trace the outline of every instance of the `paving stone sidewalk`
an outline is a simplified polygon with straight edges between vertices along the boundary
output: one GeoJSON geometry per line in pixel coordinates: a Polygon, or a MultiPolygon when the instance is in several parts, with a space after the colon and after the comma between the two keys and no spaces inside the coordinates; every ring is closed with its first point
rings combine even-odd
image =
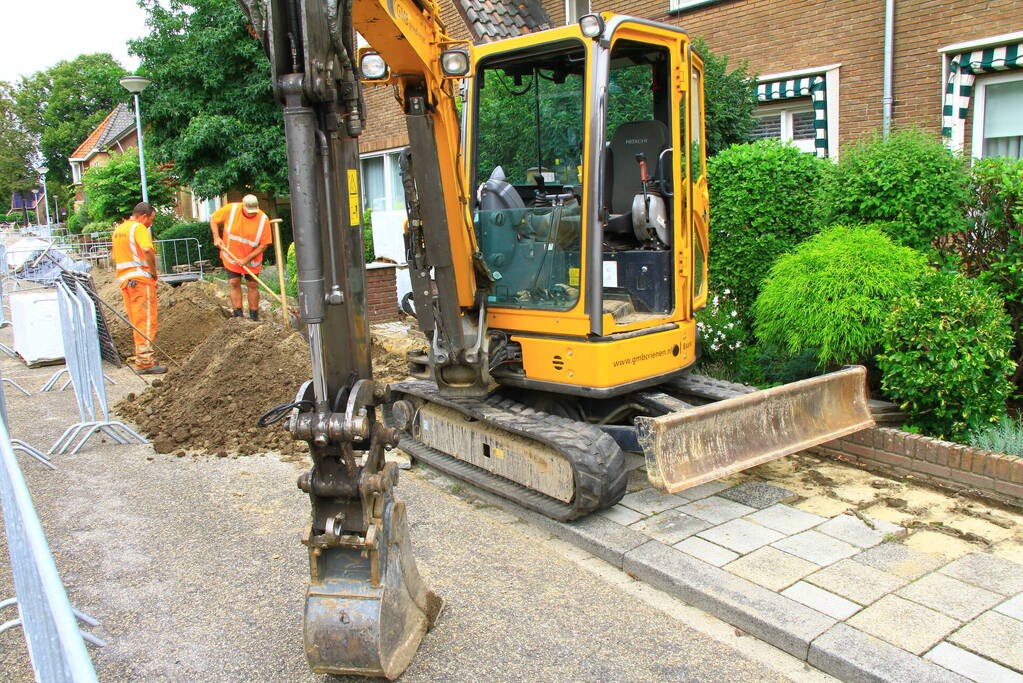
{"type": "Polygon", "coordinates": [[[607,560],[632,575],[695,605],[843,680],[1023,682],[1023,565],[983,551],[933,554],[915,549],[903,543],[915,533],[935,533],[908,529],[858,513],[842,513],[827,517],[790,505],[798,496],[765,482],[749,481],[733,486],[715,481],[668,496],[649,488],[630,493],[613,508],[570,524],[559,523],[481,491],[476,494],[607,560]]]}

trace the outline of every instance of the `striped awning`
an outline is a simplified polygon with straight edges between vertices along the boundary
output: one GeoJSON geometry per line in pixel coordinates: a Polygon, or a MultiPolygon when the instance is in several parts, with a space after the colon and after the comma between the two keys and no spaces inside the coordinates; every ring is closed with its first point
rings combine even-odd
{"type": "Polygon", "coordinates": [[[946,86],[942,114],[942,135],[948,145],[956,150],[962,149],[965,137],[965,121],[968,115],[976,75],[1023,68],[1023,42],[979,49],[957,54],[950,60],[948,80],[946,86]]]}
{"type": "Polygon", "coordinates": [[[764,82],[757,85],[757,99],[762,102],[768,102],[800,97],[811,97],[815,116],[814,126],[816,135],[815,145],[817,157],[828,158],[827,114],[826,91],[826,78],[822,75],[813,75],[805,77],[764,82]]]}
{"type": "Polygon", "coordinates": [[[819,81],[823,82],[823,78],[819,76],[808,77],[762,83],[757,85],[757,99],[763,102],[811,95],[811,88],[819,81]]]}

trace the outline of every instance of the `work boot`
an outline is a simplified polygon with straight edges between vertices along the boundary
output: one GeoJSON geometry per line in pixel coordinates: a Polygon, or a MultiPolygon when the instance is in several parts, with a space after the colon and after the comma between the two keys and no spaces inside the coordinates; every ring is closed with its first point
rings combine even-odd
{"type": "Polygon", "coordinates": [[[169,371],[167,367],[156,364],[145,368],[135,370],[139,374],[163,374],[169,371]]]}
{"type": "Polygon", "coordinates": [[[239,317],[237,318],[243,317],[243,312],[241,308],[234,308],[233,311],[233,317],[239,317]]]}
{"type": "Polygon", "coordinates": [[[249,316],[250,320],[254,321],[258,321],[259,319],[259,314],[258,310],[254,310],[250,309],[249,312],[249,316]]]}

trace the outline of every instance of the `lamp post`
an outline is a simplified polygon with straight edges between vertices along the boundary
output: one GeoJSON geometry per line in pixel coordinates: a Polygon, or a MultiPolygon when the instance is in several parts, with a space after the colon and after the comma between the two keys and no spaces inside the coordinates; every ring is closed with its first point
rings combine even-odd
{"type": "Polygon", "coordinates": [[[51,224],[51,219],[48,200],[48,195],[46,181],[46,174],[49,170],[47,166],[44,165],[36,168],[37,172],[41,175],[44,193],[44,202],[46,209],[45,215],[48,228],[51,224]]]}
{"type": "Polygon", "coordinates": [[[141,76],[133,75],[128,75],[119,80],[120,85],[133,94],[134,99],[138,144],[138,151],[141,179],[142,197],[142,201],[148,203],[148,192],[145,165],[142,128],[141,124],[140,103],[139,95],[151,82],[150,80],[141,76]]]}

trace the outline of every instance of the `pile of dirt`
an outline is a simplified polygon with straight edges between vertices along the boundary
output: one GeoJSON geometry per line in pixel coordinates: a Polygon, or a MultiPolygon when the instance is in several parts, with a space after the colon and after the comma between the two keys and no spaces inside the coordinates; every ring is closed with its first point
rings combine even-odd
{"type": "MultiPolygon", "coordinates": [[[[292,440],[282,422],[267,428],[256,428],[256,420],[269,408],[292,401],[299,386],[311,376],[309,349],[304,336],[270,322],[254,323],[244,319],[218,317],[216,326],[207,330],[197,323],[181,326],[182,340],[195,350],[179,359],[182,367],[175,368],[140,395],[130,394],[115,407],[119,415],[136,424],[153,442],[158,453],[203,451],[219,455],[247,455],[276,451],[288,456],[308,452],[305,442],[292,440]]],[[[399,381],[407,376],[406,350],[426,340],[405,328],[401,330],[373,330],[372,358],[375,378],[387,382],[399,381]]],[[[194,305],[203,310],[204,303],[183,291],[169,307],[169,313],[188,310],[187,305],[194,305]]],[[[158,341],[164,339],[162,329],[158,341]]]]}
{"type": "Polygon", "coordinates": [[[271,323],[253,323],[243,319],[228,319],[198,345],[180,368],[174,369],[141,395],[130,394],[116,406],[117,413],[138,425],[153,441],[156,452],[166,452],[203,450],[220,455],[234,454],[247,455],[272,451],[293,454],[307,451],[306,443],[293,440],[280,423],[267,428],[256,428],[257,418],[271,407],[292,401],[298,388],[311,375],[308,346],[300,334],[283,329],[271,323]]]}
{"type": "MultiPolygon", "coordinates": [[[[186,359],[198,343],[210,336],[222,325],[230,313],[214,284],[207,282],[191,282],[174,288],[162,282],[157,284],[158,331],[155,339],[158,361],[167,365],[167,355],[180,364],[186,359]]],[[[108,310],[106,316],[115,345],[122,358],[126,360],[133,354],[133,340],[131,328],[123,321],[108,310]]],[[[99,296],[119,313],[124,314],[123,299],[117,283],[112,280],[97,283],[99,296]]]]}

